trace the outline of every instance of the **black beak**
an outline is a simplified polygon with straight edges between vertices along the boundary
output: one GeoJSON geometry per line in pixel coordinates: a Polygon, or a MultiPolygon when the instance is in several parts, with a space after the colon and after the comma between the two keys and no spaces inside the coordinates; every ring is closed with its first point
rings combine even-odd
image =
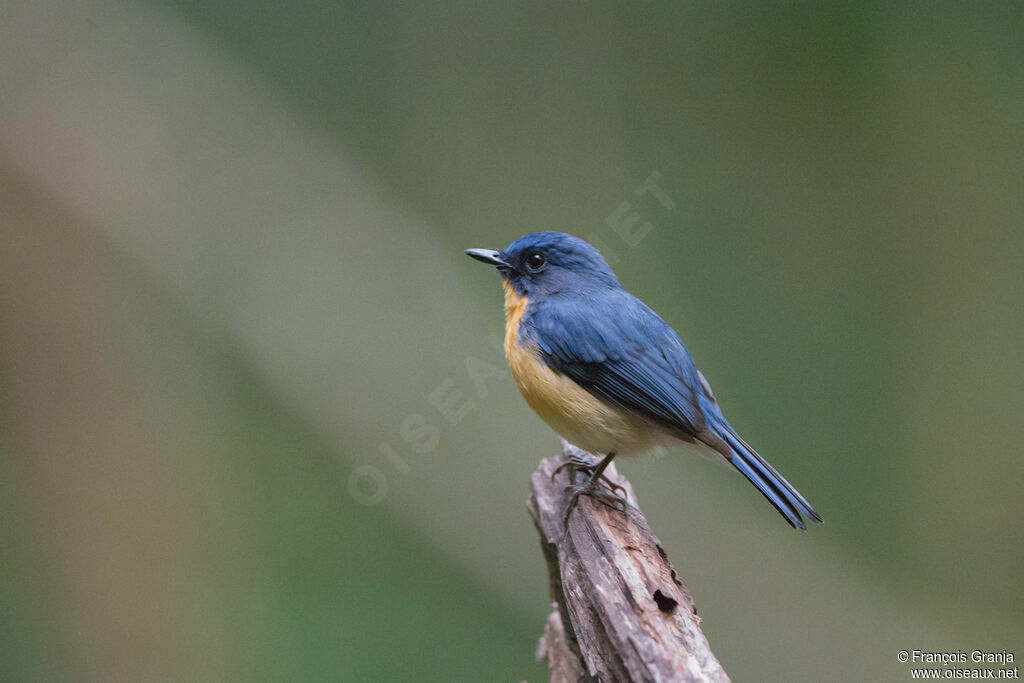
{"type": "Polygon", "coordinates": [[[466,249],[465,253],[476,260],[498,267],[510,268],[509,264],[502,259],[497,251],[486,249],[466,249]]]}

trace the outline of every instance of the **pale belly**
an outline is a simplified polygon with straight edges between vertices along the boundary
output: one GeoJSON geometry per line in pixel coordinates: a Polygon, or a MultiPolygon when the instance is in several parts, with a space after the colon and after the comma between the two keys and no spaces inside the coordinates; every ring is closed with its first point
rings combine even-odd
{"type": "MultiPolygon", "coordinates": [[[[522,396],[537,415],[555,431],[571,443],[591,453],[600,454],[615,453],[625,455],[646,451],[661,443],[659,431],[645,420],[631,416],[602,402],[568,378],[553,372],[543,363],[535,360],[515,361],[514,355],[509,357],[513,375],[522,396]]],[[[520,349],[518,354],[533,355],[528,350],[520,349]]]]}

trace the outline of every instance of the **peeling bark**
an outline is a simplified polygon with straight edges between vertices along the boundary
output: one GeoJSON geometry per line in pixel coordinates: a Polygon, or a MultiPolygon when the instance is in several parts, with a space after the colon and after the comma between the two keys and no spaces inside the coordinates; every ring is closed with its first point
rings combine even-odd
{"type": "MultiPolygon", "coordinates": [[[[567,471],[551,478],[561,459],[557,456],[543,460],[531,477],[531,496],[527,504],[537,527],[548,566],[553,605],[537,655],[547,657],[554,681],[729,681],[699,627],[700,618],[686,589],[640,511],[629,482],[610,465],[605,473],[624,488],[630,503],[626,513],[609,508],[583,495],[569,520],[568,531],[563,531],[562,519],[567,497],[563,490],[570,484],[567,471]]],[[[563,457],[576,449],[563,442],[563,457]]]]}

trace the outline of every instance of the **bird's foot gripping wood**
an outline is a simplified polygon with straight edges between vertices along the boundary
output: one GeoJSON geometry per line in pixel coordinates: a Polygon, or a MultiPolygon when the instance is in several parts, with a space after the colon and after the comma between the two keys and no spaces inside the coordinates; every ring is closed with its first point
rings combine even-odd
{"type": "Polygon", "coordinates": [[[571,484],[565,488],[565,493],[571,493],[563,516],[563,528],[567,531],[569,519],[581,495],[585,495],[607,506],[625,513],[628,504],[623,487],[613,481],[604,474],[605,469],[615,456],[614,452],[608,454],[597,464],[590,462],[583,451],[573,451],[567,456],[565,461],[556,468],[551,476],[552,482],[556,475],[564,469],[568,469],[571,484]],[[577,483],[577,474],[587,475],[587,479],[581,483],[577,483]]]}
{"type": "MultiPolygon", "coordinates": [[[[594,463],[588,460],[586,452],[582,451],[574,451],[566,457],[565,461],[560,464],[554,471],[551,476],[551,482],[562,471],[566,469],[570,470],[570,480],[575,482],[575,476],[578,472],[591,478],[599,463],[594,463]]],[[[601,483],[605,484],[613,493],[624,494],[625,490],[622,486],[616,483],[606,475],[602,473],[599,478],[601,483]]]]}

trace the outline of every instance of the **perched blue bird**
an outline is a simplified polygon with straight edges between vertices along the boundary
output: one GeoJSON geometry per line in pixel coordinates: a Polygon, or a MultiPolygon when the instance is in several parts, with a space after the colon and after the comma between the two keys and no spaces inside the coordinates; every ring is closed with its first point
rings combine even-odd
{"type": "Polygon", "coordinates": [[[660,445],[691,444],[726,462],[745,476],[795,528],[806,530],[804,519],[822,521],[806,499],[738,435],[725,419],[710,388],[676,333],[649,307],[623,289],[605,260],[592,245],[568,234],[548,231],[524,235],[502,251],[467,249],[468,256],[495,266],[503,278],[506,322],[505,351],[515,382],[528,405],[554,430],[575,446],[604,457],[595,465],[581,458],[572,458],[562,466],[589,476],[583,484],[575,485],[564,515],[566,524],[581,493],[625,510],[625,500],[614,492],[619,488],[602,474],[615,455],[636,454],[660,445]]]}

